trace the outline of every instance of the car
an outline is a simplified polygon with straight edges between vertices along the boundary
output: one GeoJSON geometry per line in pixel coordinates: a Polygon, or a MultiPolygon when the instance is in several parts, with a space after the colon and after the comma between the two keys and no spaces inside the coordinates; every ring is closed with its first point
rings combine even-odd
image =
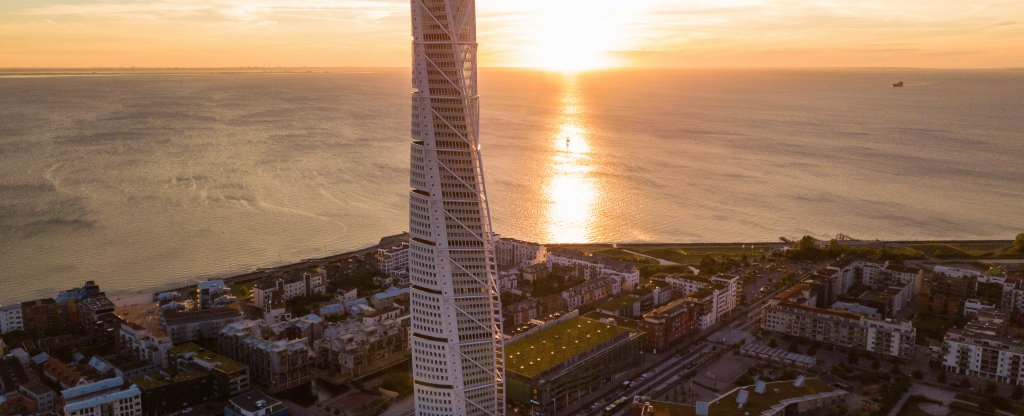
{"type": "Polygon", "coordinates": [[[651,374],[649,373],[645,373],[640,376],[640,380],[645,380],[650,377],[651,374]]]}

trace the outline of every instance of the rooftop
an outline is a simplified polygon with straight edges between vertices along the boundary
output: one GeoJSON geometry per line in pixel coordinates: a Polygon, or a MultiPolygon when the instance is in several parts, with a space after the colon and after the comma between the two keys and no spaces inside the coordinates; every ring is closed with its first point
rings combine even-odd
{"type": "Polygon", "coordinates": [[[96,311],[107,309],[113,310],[115,307],[114,303],[105,295],[101,295],[87,299],[81,302],[83,306],[96,311]]]}
{"type": "Polygon", "coordinates": [[[599,321],[606,319],[613,320],[617,326],[633,329],[639,329],[639,322],[638,320],[626,318],[614,315],[606,314],[596,310],[584,314],[583,317],[599,321]]]}
{"type": "Polygon", "coordinates": [[[231,404],[241,409],[251,412],[255,412],[261,409],[281,404],[282,402],[257,390],[252,390],[234,397],[229,400],[231,404]]]}
{"type": "Polygon", "coordinates": [[[211,373],[204,371],[190,371],[177,374],[172,377],[166,377],[157,373],[135,378],[132,382],[142,390],[148,390],[179,383],[186,383],[209,376],[211,373]]]}
{"type": "Polygon", "coordinates": [[[203,348],[197,344],[191,342],[177,346],[170,350],[170,354],[174,356],[192,355],[205,363],[209,364],[207,369],[212,370],[218,370],[227,373],[231,373],[248,368],[243,364],[231,359],[203,348]]]}
{"type": "MultiPolygon", "coordinates": [[[[794,386],[794,381],[785,381],[766,383],[765,392],[760,394],[755,392],[755,386],[748,386],[737,388],[717,398],[710,403],[708,415],[713,416],[732,416],[759,415],[773,409],[784,401],[822,394],[835,393],[846,393],[840,389],[828,385],[816,379],[807,379],[801,387],[794,386]],[[747,391],[747,402],[742,408],[737,403],[736,398],[741,390],[747,391]]],[[[651,402],[654,411],[644,415],[653,416],[696,416],[696,408],[692,406],[663,402],[651,402]]]]}
{"type": "Polygon", "coordinates": [[[193,311],[177,311],[171,310],[164,312],[163,319],[167,325],[178,325],[211,320],[228,319],[234,317],[240,317],[239,310],[235,307],[227,307],[225,308],[205,309],[193,311]]]}
{"type": "Polygon", "coordinates": [[[609,341],[620,335],[630,332],[628,328],[606,324],[592,319],[577,317],[553,325],[505,347],[506,361],[506,370],[532,378],[545,372],[580,354],[584,353],[609,341]]]}
{"type": "Polygon", "coordinates": [[[598,306],[598,309],[608,310],[609,311],[620,311],[622,308],[631,307],[640,300],[637,296],[630,294],[610,299],[598,306]]]}

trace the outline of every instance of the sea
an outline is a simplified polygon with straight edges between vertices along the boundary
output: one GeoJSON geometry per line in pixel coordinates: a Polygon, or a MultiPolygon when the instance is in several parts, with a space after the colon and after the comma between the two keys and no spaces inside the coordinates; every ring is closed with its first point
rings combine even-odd
{"type": "MultiPolygon", "coordinates": [[[[1024,228],[1024,70],[767,70],[763,69],[611,70],[571,74],[513,69],[483,69],[480,74],[481,115],[480,136],[493,229],[505,236],[541,242],[750,242],[809,235],[826,239],[840,233],[859,239],[1010,239],[1024,228]]],[[[0,78],[0,303],[43,297],[93,279],[106,291],[139,292],[365,247],[407,229],[411,81],[407,69],[320,69],[228,71],[7,71],[0,78]]]]}

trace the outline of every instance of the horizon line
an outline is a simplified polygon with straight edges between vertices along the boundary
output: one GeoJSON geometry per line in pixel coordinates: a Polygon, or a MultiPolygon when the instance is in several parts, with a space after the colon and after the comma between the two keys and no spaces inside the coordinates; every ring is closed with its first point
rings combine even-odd
{"type": "MultiPolygon", "coordinates": [[[[1024,70],[1024,66],[988,67],[936,67],[894,66],[617,66],[575,71],[562,71],[530,66],[484,66],[480,69],[521,70],[531,70],[540,72],[569,73],[601,72],[627,70],[811,70],[1024,70]]],[[[410,70],[411,66],[8,66],[0,66],[0,72],[4,71],[81,70],[117,70],[121,71],[144,70],[309,70],[313,69],[364,70],[410,70]]]]}

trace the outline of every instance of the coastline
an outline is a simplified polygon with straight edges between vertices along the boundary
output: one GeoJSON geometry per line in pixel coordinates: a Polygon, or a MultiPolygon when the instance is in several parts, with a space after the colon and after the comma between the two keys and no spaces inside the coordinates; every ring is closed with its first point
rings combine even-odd
{"type": "MultiPolygon", "coordinates": [[[[201,280],[222,279],[229,285],[254,281],[278,273],[313,267],[375,252],[378,248],[391,246],[407,233],[400,233],[383,237],[378,244],[351,251],[320,257],[306,259],[270,267],[260,267],[255,270],[227,273],[224,277],[208,276],[201,280]]],[[[782,241],[761,241],[759,242],[710,242],[698,243],[690,242],[682,243],[660,242],[625,242],[561,243],[540,243],[547,246],[582,248],[582,247],[606,247],[610,248],[623,246],[646,247],[670,246],[677,247],[719,247],[742,246],[765,247],[787,245],[782,241]]],[[[136,291],[107,291],[109,299],[119,308],[123,308],[155,303],[154,295],[164,292],[194,290],[197,283],[182,284],[169,283],[163,286],[140,289],[136,291]]],[[[843,245],[866,246],[878,246],[935,243],[946,244],[1011,244],[1013,240],[895,240],[891,241],[871,240],[862,240],[842,241],[843,245]]],[[[943,261],[984,261],[989,260],[998,262],[1002,259],[968,259],[943,259],[943,261]]]]}

